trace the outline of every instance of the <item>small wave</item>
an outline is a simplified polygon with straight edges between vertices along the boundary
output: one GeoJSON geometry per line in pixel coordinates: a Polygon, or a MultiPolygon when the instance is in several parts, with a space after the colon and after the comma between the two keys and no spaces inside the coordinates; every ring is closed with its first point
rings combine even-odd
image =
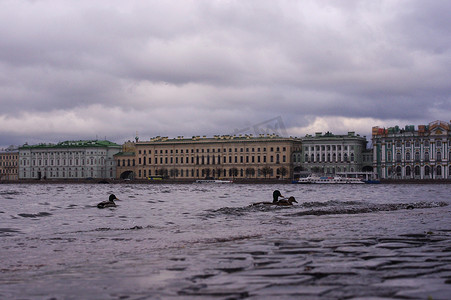
{"type": "Polygon", "coordinates": [[[40,213],[34,214],[23,213],[17,214],[20,216],[26,218],[34,218],[47,216],[51,216],[53,214],[46,212],[38,212],[40,213]]]}
{"type": "Polygon", "coordinates": [[[343,202],[333,200],[325,202],[305,202],[298,205],[288,206],[260,205],[252,205],[244,207],[225,207],[213,210],[207,210],[203,217],[212,218],[222,215],[239,216],[255,212],[263,212],[278,211],[288,209],[296,209],[296,212],[287,215],[293,216],[314,215],[350,214],[354,214],[369,213],[381,211],[390,211],[414,209],[421,209],[448,206],[447,202],[429,202],[407,203],[397,203],[375,204],[368,203],[357,201],[345,201],[343,202]],[[298,209],[306,208],[310,210],[298,211],[298,209]]]}
{"type": "Polygon", "coordinates": [[[21,194],[21,192],[13,190],[6,190],[4,191],[0,191],[0,195],[17,195],[21,194]]]}
{"type": "MultiPolygon", "coordinates": [[[[102,228],[98,228],[92,231],[119,231],[134,230],[138,230],[146,228],[152,228],[152,226],[150,225],[145,227],[141,226],[134,226],[130,228],[112,228],[106,227],[102,228]]],[[[88,231],[83,231],[86,232],[88,231]]]]}
{"type": "Polygon", "coordinates": [[[247,207],[224,207],[219,209],[213,210],[207,210],[206,217],[213,217],[219,215],[228,215],[241,216],[249,212],[249,208],[247,207]]]}
{"type": "Polygon", "coordinates": [[[209,238],[198,242],[207,243],[223,243],[233,241],[246,240],[254,238],[258,238],[262,236],[259,234],[255,234],[251,235],[245,235],[231,236],[225,237],[209,238]]]}
{"type": "Polygon", "coordinates": [[[221,215],[242,216],[254,212],[267,212],[277,210],[281,210],[293,208],[295,206],[286,206],[266,205],[251,205],[244,207],[224,207],[219,209],[211,210],[207,210],[203,216],[207,217],[207,218],[211,217],[215,217],[221,215]]]}
{"type": "Polygon", "coordinates": [[[370,213],[382,211],[394,211],[398,210],[419,209],[423,209],[430,208],[447,206],[448,204],[444,202],[419,202],[417,203],[398,203],[376,204],[364,204],[360,203],[358,204],[338,207],[334,206],[324,209],[310,210],[298,212],[288,215],[291,216],[318,215],[324,215],[347,214],[353,214],[370,213]]]}
{"type": "Polygon", "coordinates": [[[310,207],[321,207],[334,206],[353,205],[360,205],[364,204],[363,202],[355,201],[345,201],[329,200],[331,201],[321,202],[304,202],[301,204],[299,204],[303,207],[309,208],[310,207]]]}
{"type": "Polygon", "coordinates": [[[20,230],[12,228],[0,228],[0,236],[9,236],[15,233],[23,233],[20,230]]]}

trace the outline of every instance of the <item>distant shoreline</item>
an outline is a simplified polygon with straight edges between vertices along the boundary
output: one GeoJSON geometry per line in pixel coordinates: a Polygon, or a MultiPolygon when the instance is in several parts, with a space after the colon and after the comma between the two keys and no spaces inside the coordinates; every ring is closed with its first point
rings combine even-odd
{"type": "MultiPolygon", "coordinates": [[[[41,180],[31,180],[27,180],[5,181],[0,181],[0,184],[192,184],[201,179],[174,179],[152,180],[138,179],[132,180],[110,179],[73,179],[75,180],[67,179],[59,179],[55,180],[51,179],[41,180]]],[[[239,184],[291,184],[291,179],[235,179],[232,183],[239,184]]],[[[230,183],[218,183],[219,185],[226,184],[232,184],[230,183]]],[[[210,185],[215,183],[207,183],[210,185]]],[[[200,186],[203,183],[199,183],[200,186]]]]}
{"type": "MultiPolygon", "coordinates": [[[[55,180],[51,179],[41,180],[34,179],[36,180],[18,180],[12,181],[0,180],[0,184],[193,184],[198,179],[175,179],[153,180],[147,180],[139,179],[131,180],[109,179],[63,179],[55,180]]],[[[451,184],[451,179],[424,179],[420,180],[416,179],[383,179],[379,182],[382,184],[451,184]]],[[[232,184],[292,184],[292,179],[234,179],[232,184]]]]}

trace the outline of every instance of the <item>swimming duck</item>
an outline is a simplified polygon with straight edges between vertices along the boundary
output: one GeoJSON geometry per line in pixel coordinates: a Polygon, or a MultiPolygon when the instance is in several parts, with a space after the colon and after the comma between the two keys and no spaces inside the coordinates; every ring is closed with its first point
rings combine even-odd
{"type": "MultiPolygon", "coordinates": [[[[271,202],[260,202],[254,203],[251,205],[278,205],[279,197],[284,197],[280,194],[282,193],[278,190],[275,190],[273,193],[273,201],[271,202]]],[[[281,200],[283,200],[282,198],[281,200]]]]}
{"type": "Polygon", "coordinates": [[[283,197],[279,190],[275,190],[273,193],[273,203],[279,202],[278,201],[280,196],[281,197],[283,198],[283,197]]]}
{"type": "Polygon", "coordinates": [[[275,204],[279,206],[290,206],[294,204],[292,203],[298,203],[293,196],[292,196],[287,199],[281,199],[276,203],[275,204]]]}
{"type": "Polygon", "coordinates": [[[112,207],[116,207],[114,200],[120,200],[113,194],[111,194],[108,201],[104,201],[97,204],[97,207],[100,208],[112,207]]]}

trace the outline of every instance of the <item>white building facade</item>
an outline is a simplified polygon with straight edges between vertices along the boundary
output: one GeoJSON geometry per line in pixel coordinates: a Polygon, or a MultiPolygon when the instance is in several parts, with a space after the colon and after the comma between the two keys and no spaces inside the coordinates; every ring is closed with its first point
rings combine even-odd
{"type": "Polygon", "coordinates": [[[361,172],[363,165],[363,153],[366,148],[366,138],[355,134],[354,132],[350,132],[346,135],[335,135],[329,132],[323,134],[319,132],[314,136],[308,135],[302,139],[302,160],[303,170],[308,172],[322,174],[328,174],[332,175],[337,173],[352,172],[361,172]]]}
{"type": "Polygon", "coordinates": [[[386,129],[385,128],[373,127],[372,140],[373,138],[373,167],[377,172],[381,179],[447,179],[451,178],[451,167],[450,163],[451,151],[451,133],[450,128],[451,124],[443,121],[435,121],[425,125],[419,125],[416,130],[413,125],[406,126],[403,130],[397,126],[386,129]]]}
{"type": "Polygon", "coordinates": [[[19,148],[19,179],[78,179],[95,178],[110,179],[115,178],[116,172],[115,161],[112,156],[121,151],[121,146],[108,141],[89,140],[87,141],[68,141],[56,144],[24,145],[19,148]]]}

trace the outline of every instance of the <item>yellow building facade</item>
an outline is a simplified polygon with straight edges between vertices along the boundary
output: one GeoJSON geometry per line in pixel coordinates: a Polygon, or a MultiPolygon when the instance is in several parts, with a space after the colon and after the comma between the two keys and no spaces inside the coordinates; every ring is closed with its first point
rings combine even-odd
{"type": "Polygon", "coordinates": [[[172,139],[165,137],[156,137],[147,141],[139,141],[135,142],[134,156],[129,153],[119,154],[115,156],[117,164],[118,178],[129,178],[133,172],[135,179],[142,179],[158,177],[178,179],[193,179],[216,178],[226,179],[245,178],[282,178],[290,178],[293,173],[293,165],[292,161],[293,153],[301,150],[301,142],[293,138],[285,138],[274,135],[261,135],[255,138],[251,135],[235,136],[224,135],[211,138],[196,136],[189,138],[180,137],[172,139]]]}
{"type": "Polygon", "coordinates": [[[18,180],[18,171],[19,153],[17,149],[13,148],[4,151],[0,151],[0,181],[14,181],[18,180]]]}

